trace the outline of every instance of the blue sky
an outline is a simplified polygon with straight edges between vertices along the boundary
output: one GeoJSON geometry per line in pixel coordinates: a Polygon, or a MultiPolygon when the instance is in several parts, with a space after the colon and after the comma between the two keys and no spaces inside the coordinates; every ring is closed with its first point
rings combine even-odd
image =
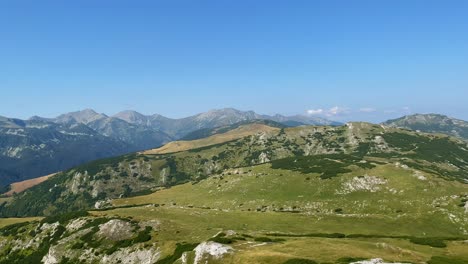
{"type": "Polygon", "coordinates": [[[0,84],[1,94],[0,115],[24,118],[34,115],[51,117],[66,112],[87,108],[110,114],[130,108],[146,114],[158,113],[171,117],[181,117],[216,108],[231,107],[267,114],[311,114],[342,121],[351,120],[379,121],[411,113],[437,112],[468,120],[468,1],[393,0],[389,1],[298,1],[228,0],[94,1],[21,1],[6,0],[0,2],[0,84]]]}

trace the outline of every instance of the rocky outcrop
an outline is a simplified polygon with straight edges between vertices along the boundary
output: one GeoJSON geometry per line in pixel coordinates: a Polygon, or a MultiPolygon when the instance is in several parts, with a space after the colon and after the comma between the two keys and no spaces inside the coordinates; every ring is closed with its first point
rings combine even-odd
{"type": "Polygon", "coordinates": [[[158,249],[151,248],[145,249],[140,248],[137,246],[133,246],[131,247],[122,249],[110,255],[107,255],[102,258],[101,263],[104,264],[125,263],[126,264],[152,264],[156,262],[160,259],[161,253],[158,249]]]}
{"type": "Polygon", "coordinates": [[[208,242],[204,242],[200,244],[194,249],[195,253],[195,255],[194,264],[198,264],[205,263],[210,259],[218,259],[222,258],[225,254],[230,254],[233,250],[233,248],[222,244],[210,241],[208,242]]]}

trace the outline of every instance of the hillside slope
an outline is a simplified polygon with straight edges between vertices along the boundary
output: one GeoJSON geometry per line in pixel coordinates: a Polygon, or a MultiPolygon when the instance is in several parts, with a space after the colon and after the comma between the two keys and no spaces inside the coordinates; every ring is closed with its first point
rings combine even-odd
{"type": "Polygon", "coordinates": [[[129,147],[126,143],[100,134],[87,126],[80,124],[75,124],[68,126],[42,120],[35,119],[26,121],[17,119],[5,118],[0,118],[0,186],[6,185],[12,182],[19,181],[52,173],[100,158],[119,155],[126,153],[129,147]]]}
{"type": "Polygon", "coordinates": [[[402,117],[397,119],[389,120],[383,123],[383,124],[387,126],[405,128],[414,130],[418,130],[423,132],[434,133],[440,133],[462,138],[468,141],[468,122],[463,120],[457,119],[442,115],[436,114],[416,114],[402,117]]]}
{"type": "Polygon", "coordinates": [[[225,108],[206,112],[184,118],[176,119],[167,118],[157,114],[147,116],[134,111],[124,111],[113,116],[108,116],[90,109],[72,112],[60,115],[54,118],[45,118],[34,116],[27,120],[23,120],[12,118],[0,117],[0,190],[12,182],[20,181],[67,169],[74,166],[96,159],[110,157],[132,152],[155,148],[173,140],[179,139],[193,132],[201,130],[209,131],[215,128],[228,127],[241,122],[254,122],[258,119],[276,120],[279,122],[297,125],[309,124],[322,125],[337,125],[338,123],[315,117],[298,115],[289,117],[278,115],[271,116],[258,114],[252,111],[241,111],[230,108],[225,108]]]}
{"type": "Polygon", "coordinates": [[[129,123],[147,127],[154,129],[158,129],[176,139],[180,139],[194,131],[232,125],[237,123],[258,120],[269,120],[290,126],[307,125],[341,125],[341,123],[332,121],[318,117],[303,115],[285,116],[277,114],[272,116],[258,114],[253,111],[242,111],[231,108],[225,108],[221,109],[216,109],[201,113],[192,116],[176,119],[168,118],[157,114],[146,116],[134,111],[123,111],[113,116],[119,118],[129,123]]]}
{"type": "Polygon", "coordinates": [[[250,123],[245,125],[235,126],[230,126],[228,131],[221,133],[220,132],[224,131],[222,128],[209,132],[214,134],[204,138],[199,139],[189,140],[174,141],[167,144],[159,148],[148,150],[141,153],[146,154],[164,154],[183,151],[204,147],[210,146],[223,143],[259,133],[264,132],[268,132],[279,131],[280,129],[276,127],[273,127],[259,123],[250,123]]]}
{"type": "Polygon", "coordinates": [[[300,127],[283,129],[269,128],[249,136],[219,144],[207,146],[201,144],[202,140],[192,141],[192,149],[166,154],[134,154],[93,162],[62,173],[22,193],[10,204],[3,205],[0,214],[13,216],[51,214],[65,210],[75,210],[104,205],[108,199],[135,195],[190,181],[199,181],[208,177],[219,174],[228,169],[272,162],[273,166],[288,166],[299,172],[319,172],[322,179],[327,179],[349,171],[348,166],[371,167],[369,158],[378,159],[385,164],[392,164],[396,162],[447,180],[454,180],[464,183],[468,182],[468,148],[466,142],[440,135],[425,134],[364,123],[352,123],[339,127],[300,127]],[[293,164],[298,164],[296,169],[293,164]]]}
{"type": "Polygon", "coordinates": [[[468,263],[468,213],[468,147],[465,141],[441,135],[434,135],[364,123],[350,123],[340,127],[324,127],[268,128],[238,139],[207,146],[193,144],[188,150],[163,154],[135,154],[93,162],[62,173],[16,196],[11,203],[3,205],[0,212],[5,215],[53,215],[40,221],[21,223],[0,229],[0,263],[23,263],[27,261],[50,263],[68,262],[137,263],[215,264],[220,263],[357,263],[373,260],[365,263],[380,263],[378,257],[389,263],[468,263]],[[64,211],[74,212],[67,216],[53,216],[64,211]],[[76,211],[88,208],[89,213],[76,211]]]}

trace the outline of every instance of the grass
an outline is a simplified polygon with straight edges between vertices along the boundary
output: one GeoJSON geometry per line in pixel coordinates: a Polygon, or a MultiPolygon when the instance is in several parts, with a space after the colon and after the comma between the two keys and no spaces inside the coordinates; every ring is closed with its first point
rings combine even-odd
{"type": "MultiPolygon", "coordinates": [[[[348,234],[363,232],[378,234],[392,234],[408,235],[421,234],[421,232],[434,232],[440,235],[447,233],[435,223],[431,226],[424,222],[414,225],[415,219],[407,219],[397,221],[379,218],[367,219],[346,218],[335,216],[318,219],[312,216],[297,214],[279,214],[271,212],[227,212],[192,208],[188,209],[172,207],[145,208],[135,207],[107,211],[93,212],[93,214],[106,215],[132,216],[137,220],[143,220],[158,219],[165,228],[158,231],[158,240],[163,241],[171,241],[179,243],[186,242],[194,243],[208,240],[221,230],[233,230],[240,234],[248,234],[253,237],[265,237],[265,233],[281,232],[300,233],[325,232],[337,232],[348,234]],[[186,219],[190,219],[189,223],[186,219]]],[[[447,248],[435,248],[425,245],[412,244],[408,239],[391,238],[365,237],[343,238],[339,236],[329,236],[337,238],[321,237],[288,237],[280,243],[275,243],[255,248],[245,247],[246,252],[232,256],[232,260],[223,263],[267,263],[272,260],[268,257],[258,257],[255,252],[261,251],[261,255],[276,256],[280,252],[282,257],[278,260],[285,261],[293,257],[309,258],[319,261],[334,261],[343,257],[366,258],[381,257],[387,260],[401,260],[424,261],[430,259],[433,254],[441,255],[449,252],[462,255],[467,246],[458,241],[447,241],[447,248]],[[246,259],[254,257],[260,262],[250,262],[246,259]],[[400,258],[395,257],[395,250],[402,253],[400,258]]],[[[239,240],[229,244],[242,250],[244,241],[239,240]]],[[[246,237],[250,242],[255,239],[246,237]]],[[[282,263],[275,260],[270,263],[282,263]]]]}
{"type": "Polygon", "coordinates": [[[0,218],[0,228],[10,225],[14,224],[27,222],[36,221],[43,219],[42,217],[26,217],[24,218],[0,218]]]}
{"type": "Polygon", "coordinates": [[[209,146],[223,143],[231,141],[255,134],[259,132],[272,131],[279,131],[279,128],[271,127],[267,125],[261,124],[250,124],[248,125],[244,125],[229,131],[223,133],[210,136],[205,138],[187,141],[177,141],[171,142],[167,144],[160,148],[149,150],[142,152],[145,154],[163,154],[184,151],[192,149],[196,149],[209,146]]]}
{"type": "Polygon", "coordinates": [[[422,181],[413,175],[413,171],[382,162],[380,158],[372,158],[376,161],[374,167],[364,168],[352,165],[348,167],[351,171],[329,179],[321,179],[319,173],[300,173],[285,169],[272,169],[270,164],[234,169],[194,184],[190,183],[176,186],[148,195],[114,200],[114,206],[128,206],[142,204],[159,204],[159,207],[130,207],[93,213],[114,214],[125,216],[132,215],[140,219],[159,219],[168,230],[158,233],[160,240],[198,242],[208,240],[220,230],[232,230],[251,237],[246,237],[247,241],[229,241],[231,246],[243,250],[224,259],[222,263],[283,263],[291,259],[302,258],[334,263],[341,259],[355,260],[379,257],[389,261],[425,262],[433,256],[443,255],[449,252],[458,258],[468,259],[468,248],[464,243],[444,239],[466,239],[461,230],[468,230],[464,209],[458,206],[464,194],[468,192],[467,186],[454,181],[446,181],[427,172],[422,174],[428,179],[422,181]],[[371,175],[387,181],[375,192],[360,190],[348,193],[338,193],[346,183],[363,175],[371,175]],[[261,243],[268,242],[279,234],[284,234],[285,241],[247,248],[247,242],[261,243]],[[459,222],[452,222],[447,212],[453,214],[459,222]],[[288,213],[287,208],[294,210],[300,213],[288,213]],[[260,237],[269,238],[261,241],[254,240],[260,237]],[[342,213],[334,212],[341,207],[342,213]]]}
{"type": "Polygon", "coordinates": [[[7,196],[12,196],[13,194],[22,192],[32,187],[45,181],[56,174],[57,173],[53,173],[48,175],[31,179],[19,182],[12,183],[10,186],[10,190],[3,195],[7,196]]]}
{"type": "MultiPolygon", "coordinates": [[[[364,222],[363,230],[355,229],[351,233],[359,234],[366,230],[365,234],[375,234],[367,224],[377,222],[377,226],[387,225],[390,231],[397,235],[402,233],[415,236],[443,236],[460,234],[460,223],[467,230],[467,222],[453,223],[447,213],[447,209],[458,219],[464,219],[464,209],[458,206],[460,198],[450,198],[454,194],[462,194],[468,191],[468,187],[457,182],[448,182],[426,174],[429,180],[421,181],[412,175],[412,171],[398,168],[393,165],[380,165],[371,169],[353,168],[353,172],[327,180],[320,179],[317,174],[308,174],[304,175],[286,170],[271,169],[268,164],[258,166],[239,169],[240,173],[209,178],[194,185],[190,183],[176,186],[145,196],[113,200],[114,206],[125,206],[141,204],[176,204],[181,207],[207,208],[240,212],[265,211],[277,215],[283,212],[285,218],[292,217],[288,211],[299,211],[298,218],[305,217],[303,214],[311,215],[309,222],[314,223],[320,219],[338,221],[353,226],[360,225],[354,221],[364,222]],[[365,174],[371,175],[387,180],[386,184],[380,186],[377,192],[359,191],[344,194],[338,193],[348,181],[365,174]],[[342,208],[341,214],[334,211],[338,208],[342,208]],[[391,225],[398,225],[397,230],[391,225]]],[[[325,229],[325,233],[333,233],[334,231],[325,229]]],[[[317,233],[316,229],[311,233],[317,233]]]]}
{"type": "MultiPolygon", "coordinates": [[[[159,154],[137,157],[153,164],[153,177],[164,180],[166,188],[150,194],[113,200],[114,209],[89,211],[91,215],[111,217],[130,217],[136,221],[158,220],[160,227],[152,233],[144,232],[138,234],[138,242],[148,245],[147,240],[157,243],[162,252],[162,258],[159,263],[171,263],[199,243],[209,240],[229,245],[235,249],[235,253],[212,263],[269,263],[278,264],[308,261],[335,263],[380,257],[387,261],[409,262],[416,263],[432,261],[437,264],[447,260],[468,260],[468,246],[458,240],[467,238],[468,222],[464,208],[459,206],[468,195],[468,185],[455,181],[444,180],[437,169],[425,169],[426,165],[441,168],[447,164],[416,163],[420,174],[415,174],[414,170],[399,166],[394,163],[407,164],[418,161],[412,160],[415,136],[390,135],[389,143],[405,151],[404,155],[385,153],[371,157],[367,156],[377,145],[371,141],[352,150],[350,155],[322,155],[290,158],[293,153],[305,153],[306,149],[301,150],[298,146],[324,138],[321,142],[334,149],[341,147],[336,143],[348,136],[373,139],[372,129],[380,129],[367,124],[358,125],[371,127],[360,134],[341,128],[320,133],[309,131],[305,128],[287,129],[288,135],[299,134],[288,138],[281,132],[276,137],[250,144],[249,138],[218,145],[202,146],[198,149],[166,155],[159,154]],[[263,153],[267,153],[277,160],[267,164],[248,166],[263,153]],[[212,237],[219,231],[235,230],[236,235],[212,237]],[[174,186],[170,186],[190,179],[197,180],[174,186]],[[157,168],[165,168],[165,179],[157,168]]],[[[435,147],[448,143],[441,139],[423,139],[419,156],[424,159],[435,147]]],[[[121,241],[110,252],[129,245],[132,241],[121,241]]],[[[441,152],[448,155],[455,149],[451,144],[441,152]]],[[[93,165],[91,169],[100,169],[107,165],[102,162],[93,165]]],[[[94,239],[92,233],[82,241],[94,239]]],[[[455,152],[457,158],[465,155],[461,152],[455,152]]],[[[444,157],[435,157],[431,161],[439,161],[444,157]]]]}

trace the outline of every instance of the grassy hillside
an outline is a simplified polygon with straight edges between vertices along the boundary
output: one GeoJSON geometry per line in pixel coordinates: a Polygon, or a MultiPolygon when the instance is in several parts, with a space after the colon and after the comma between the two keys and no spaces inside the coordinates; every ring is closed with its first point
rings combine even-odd
{"type": "Polygon", "coordinates": [[[53,173],[48,175],[23,181],[12,183],[9,187],[9,191],[3,194],[5,196],[11,196],[15,194],[20,193],[28,189],[45,181],[56,174],[57,173],[53,173]]]}
{"type": "MultiPolygon", "coordinates": [[[[238,128],[242,126],[248,126],[254,124],[259,124],[271,127],[284,128],[289,126],[269,120],[258,119],[260,120],[252,120],[240,122],[230,125],[223,126],[212,128],[208,128],[197,130],[188,134],[179,140],[190,141],[209,137],[213,135],[225,133],[238,128]]],[[[305,125],[301,123],[297,125],[290,125],[292,126],[305,125]]]]}
{"type": "MultiPolygon", "coordinates": [[[[426,134],[362,123],[352,123],[341,127],[302,127],[282,129],[263,127],[255,129],[256,133],[239,139],[206,146],[210,141],[197,140],[186,142],[188,150],[164,154],[135,154],[96,161],[59,174],[44,182],[16,196],[13,201],[5,204],[0,209],[0,214],[7,216],[49,215],[59,212],[106,206],[110,199],[140,195],[190,181],[196,182],[212,176],[222,174],[231,169],[266,163],[272,163],[272,168],[290,170],[300,173],[318,173],[321,179],[333,178],[345,173],[351,172],[354,168],[369,169],[378,165],[398,163],[402,166],[407,167],[451,181],[467,182],[468,176],[468,148],[466,142],[444,136],[426,134]]],[[[226,133],[243,136],[244,127],[226,133]]],[[[224,133],[212,137],[224,138],[224,133]]],[[[252,133],[251,125],[247,133],[252,133]]]]}
{"type": "Polygon", "coordinates": [[[189,140],[174,141],[167,144],[159,148],[145,151],[144,150],[143,154],[164,154],[177,152],[204,147],[215,145],[238,139],[258,133],[263,132],[279,131],[279,128],[266,125],[259,123],[253,123],[255,124],[250,124],[231,127],[227,127],[225,132],[224,128],[220,128],[219,130],[211,131],[208,133],[215,133],[204,138],[189,140]]]}
{"type": "Polygon", "coordinates": [[[133,263],[142,255],[153,263],[271,263],[275,264],[308,263],[351,263],[361,260],[381,258],[388,262],[421,263],[468,263],[468,184],[468,147],[466,142],[454,138],[362,123],[351,123],[341,127],[262,128],[246,136],[209,145],[191,140],[184,151],[152,154],[135,154],[94,162],[62,173],[13,197],[2,206],[1,213],[7,216],[24,215],[51,215],[43,220],[0,229],[0,243],[6,246],[0,252],[0,257],[13,256],[21,260],[34,259],[92,263],[98,259],[105,263],[133,263]],[[73,212],[86,208],[91,215],[53,216],[60,212],[73,212]],[[115,230],[127,230],[126,236],[108,239],[115,236],[107,227],[116,225],[115,230]],[[28,247],[27,242],[33,238],[38,242],[28,247]]]}

